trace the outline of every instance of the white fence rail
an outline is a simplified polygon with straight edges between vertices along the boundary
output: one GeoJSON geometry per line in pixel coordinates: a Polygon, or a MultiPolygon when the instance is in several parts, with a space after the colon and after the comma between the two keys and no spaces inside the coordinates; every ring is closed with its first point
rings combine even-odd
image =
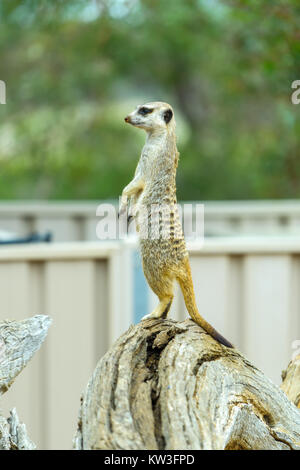
{"type": "MultiPolygon", "coordinates": [[[[96,226],[100,218],[96,216],[96,209],[102,201],[82,202],[75,201],[71,202],[20,202],[0,202],[0,231],[10,231],[22,236],[32,232],[43,232],[48,231],[52,232],[54,241],[92,241],[97,240],[96,233],[96,226]]],[[[205,231],[207,235],[263,235],[269,234],[286,235],[300,235],[300,201],[276,201],[204,202],[205,231]]],[[[187,209],[189,219],[194,219],[193,210],[187,209]]],[[[191,203],[195,207],[196,203],[191,203]]]]}
{"type": "MultiPolygon", "coordinates": [[[[137,261],[135,242],[98,243],[74,243],[2,248],[0,252],[0,306],[1,318],[19,319],[39,313],[51,315],[53,322],[47,340],[35,357],[2,400],[1,406],[6,411],[13,406],[17,406],[20,416],[27,425],[31,436],[41,448],[70,448],[76,425],[79,399],[98,358],[102,356],[114,339],[120,335],[129,325],[151,310],[157,299],[149,293],[137,261]]],[[[300,338],[300,239],[288,237],[275,238],[232,238],[208,239],[201,250],[196,242],[189,245],[193,277],[199,310],[205,317],[271,378],[279,384],[281,370],[286,366],[293,352],[292,343],[300,338]]],[[[188,316],[180,293],[177,294],[170,315],[174,318],[183,319],[188,316]]]]}

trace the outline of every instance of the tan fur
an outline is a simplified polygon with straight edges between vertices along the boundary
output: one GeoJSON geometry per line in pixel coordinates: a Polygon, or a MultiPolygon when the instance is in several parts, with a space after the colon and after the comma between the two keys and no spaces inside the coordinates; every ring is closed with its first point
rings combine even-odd
{"type": "Polygon", "coordinates": [[[145,276],[151,288],[158,297],[160,302],[156,309],[144,318],[166,318],[173,299],[173,286],[175,280],[179,282],[184,298],[187,309],[192,319],[213,337],[226,346],[233,346],[224,338],[199,314],[196,304],[188,254],[177,208],[176,189],[176,172],[179,154],[176,145],[175,120],[173,110],[169,104],[162,102],[152,102],[136,108],[125,120],[135,126],[144,129],[147,133],[147,138],[138,163],[133,180],[127,185],[122,194],[120,213],[127,209],[127,198],[130,198],[130,212],[135,217],[136,227],[139,234],[143,268],[145,276]],[[169,122],[165,121],[165,112],[172,112],[172,117],[169,122]],[[153,111],[145,115],[141,114],[141,108],[153,111]]]}

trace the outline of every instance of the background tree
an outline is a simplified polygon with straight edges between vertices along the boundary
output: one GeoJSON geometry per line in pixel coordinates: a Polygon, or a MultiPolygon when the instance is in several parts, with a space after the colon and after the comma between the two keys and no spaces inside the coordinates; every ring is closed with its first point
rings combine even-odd
{"type": "Polygon", "coordinates": [[[0,198],[116,198],[133,173],[143,140],[141,133],[123,124],[123,117],[137,104],[148,100],[159,99],[171,102],[177,115],[181,159],[178,177],[178,199],[222,199],[297,198],[300,194],[300,161],[299,156],[300,108],[291,103],[291,82],[300,78],[299,5],[296,0],[280,0],[276,2],[204,0],[133,0],[71,1],[3,0],[0,5],[1,25],[0,29],[1,77],[7,84],[7,104],[0,106],[0,198]]]}

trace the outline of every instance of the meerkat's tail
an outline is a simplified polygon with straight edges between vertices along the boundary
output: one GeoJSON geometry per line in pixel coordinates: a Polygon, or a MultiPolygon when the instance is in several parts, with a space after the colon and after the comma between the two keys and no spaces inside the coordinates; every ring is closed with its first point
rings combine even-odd
{"type": "Polygon", "coordinates": [[[189,260],[187,259],[185,268],[185,278],[178,277],[178,281],[183,294],[186,307],[192,319],[200,326],[211,336],[220,343],[230,348],[234,348],[234,346],[212,327],[200,314],[197,307],[195,297],[192,278],[190,269],[189,260]]]}

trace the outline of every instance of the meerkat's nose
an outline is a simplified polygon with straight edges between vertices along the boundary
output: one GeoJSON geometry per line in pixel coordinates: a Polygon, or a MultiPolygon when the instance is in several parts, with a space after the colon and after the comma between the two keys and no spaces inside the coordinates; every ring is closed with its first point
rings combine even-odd
{"type": "Polygon", "coordinates": [[[130,122],[130,118],[131,117],[127,116],[124,118],[125,122],[130,122]]]}

